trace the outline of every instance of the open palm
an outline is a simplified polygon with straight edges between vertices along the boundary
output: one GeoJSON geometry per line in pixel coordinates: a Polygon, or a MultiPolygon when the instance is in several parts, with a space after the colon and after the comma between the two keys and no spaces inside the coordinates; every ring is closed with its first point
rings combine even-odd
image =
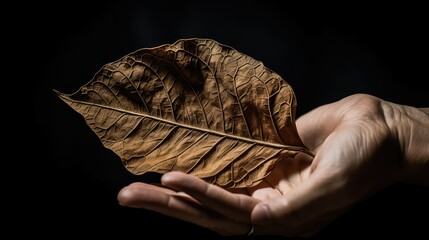
{"type": "Polygon", "coordinates": [[[245,235],[253,224],[255,234],[263,234],[293,236],[306,236],[314,234],[364,198],[398,180],[398,175],[401,171],[401,156],[392,150],[401,146],[392,135],[383,112],[382,101],[369,95],[356,94],[334,103],[321,106],[297,119],[297,129],[304,144],[317,155],[313,159],[305,154],[299,154],[293,158],[282,160],[262,182],[253,188],[226,190],[206,182],[194,176],[178,172],[167,173],[162,177],[160,186],[142,183],[134,183],[122,189],[117,197],[121,205],[148,209],[205,227],[224,235],[245,235]]]}
{"type": "MultiPolygon", "coordinates": [[[[259,184],[253,187],[237,189],[224,189],[208,183],[194,176],[178,172],[171,172],[164,175],[161,180],[162,185],[158,185],[142,183],[134,183],[122,189],[119,195],[119,202],[123,205],[132,207],[145,208],[151,210],[205,227],[224,235],[242,235],[247,233],[251,225],[251,216],[253,208],[260,202],[281,196],[285,196],[290,190],[299,185],[308,177],[312,158],[304,154],[298,154],[295,158],[291,158],[279,162],[268,177],[267,177],[259,184]]],[[[259,234],[264,233],[258,228],[259,234]]]]}

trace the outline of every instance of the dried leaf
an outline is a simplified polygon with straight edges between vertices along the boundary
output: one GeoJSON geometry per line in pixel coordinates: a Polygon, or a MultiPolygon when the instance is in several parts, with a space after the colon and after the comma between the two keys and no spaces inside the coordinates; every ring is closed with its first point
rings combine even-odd
{"type": "Polygon", "coordinates": [[[278,161],[295,156],[299,152],[309,153],[299,138],[295,125],[296,98],[290,85],[278,75],[265,67],[262,63],[229,47],[208,39],[183,39],[170,45],[141,49],[105,66],[95,74],[94,78],[75,93],[68,95],[57,92],[60,98],[83,116],[89,126],[97,135],[105,146],[116,153],[130,172],[137,175],[151,171],[161,173],[176,170],[189,173],[226,188],[237,188],[254,186],[267,176],[278,161]]]}

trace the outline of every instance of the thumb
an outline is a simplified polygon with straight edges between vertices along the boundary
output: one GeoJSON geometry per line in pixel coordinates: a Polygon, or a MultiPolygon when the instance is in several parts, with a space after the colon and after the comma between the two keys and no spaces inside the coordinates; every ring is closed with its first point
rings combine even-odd
{"type": "Polygon", "coordinates": [[[341,181],[334,181],[333,177],[328,176],[315,173],[308,178],[303,184],[293,189],[285,195],[270,199],[257,204],[253,210],[251,215],[252,223],[259,225],[270,225],[274,227],[278,224],[284,230],[304,227],[307,223],[317,222],[319,218],[323,218],[325,215],[342,208],[341,200],[342,196],[341,192],[342,186],[341,181]]]}

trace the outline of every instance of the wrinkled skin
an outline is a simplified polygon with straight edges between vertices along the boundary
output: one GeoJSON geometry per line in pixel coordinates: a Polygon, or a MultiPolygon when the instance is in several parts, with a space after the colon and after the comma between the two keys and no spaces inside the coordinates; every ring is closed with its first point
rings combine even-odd
{"type": "Polygon", "coordinates": [[[178,172],[165,173],[161,180],[161,185],[154,185],[143,183],[134,183],[123,188],[118,195],[119,203],[124,206],[148,209],[205,227],[224,235],[245,235],[249,230],[251,225],[255,226],[253,234],[259,235],[308,236],[315,234],[337,217],[350,209],[360,201],[374,193],[396,182],[405,181],[429,186],[428,179],[422,176],[429,173],[429,108],[416,108],[390,103],[372,96],[363,94],[357,94],[345,98],[337,102],[319,107],[297,119],[297,129],[305,145],[316,154],[314,160],[303,154],[299,155],[293,160],[288,159],[279,163],[268,177],[260,184],[252,188],[228,190],[207,183],[196,177],[178,172]]]}

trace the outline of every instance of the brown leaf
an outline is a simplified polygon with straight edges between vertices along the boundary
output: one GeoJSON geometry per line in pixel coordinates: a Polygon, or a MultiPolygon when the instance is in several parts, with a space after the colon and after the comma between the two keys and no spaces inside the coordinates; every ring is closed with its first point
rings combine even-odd
{"type": "Polygon", "coordinates": [[[299,152],[309,153],[299,138],[295,125],[296,98],[290,85],[278,75],[265,67],[262,63],[229,47],[208,39],[183,39],[170,45],[141,49],[103,67],[90,82],[83,86],[75,93],[68,95],[57,92],[60,98],[83,116],[89,126],[97,135],[105,146],[119,155],[125,167],[134,174],[141,174],[151,171],[161,173],[176,170],[189,173],[226,188],[237,188],[254,186],[269,174],[274,165],[280,160],[295,156],[299,152]]]}

